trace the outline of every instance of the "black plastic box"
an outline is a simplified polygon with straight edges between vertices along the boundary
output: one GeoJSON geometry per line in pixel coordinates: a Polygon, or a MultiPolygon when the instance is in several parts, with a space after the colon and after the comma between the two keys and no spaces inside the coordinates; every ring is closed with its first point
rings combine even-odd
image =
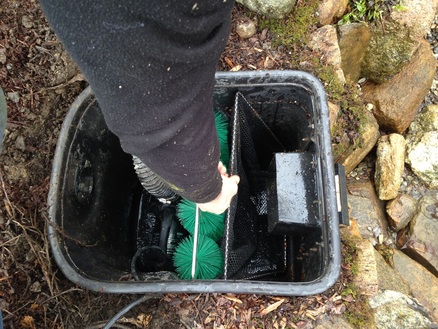
{"type": "MultiPolygon", "coordinates": [[[[236,92],[240,92],[260,115],[273,132],[287,145],[287,151],[302,154],[312,162],[312,173],[303,173],[311,176],[316,202],[305,205],[302,214],[312,214],[312,227],[307,230],[292,230],[281,236],[280,240],[284,249],[284,271],[275,275],[251,279],[229,279],[182,281],[170,272],[159,272],[149,276],[143,281],[135,281],[131,274],[131,260],[136,251],[135,233],[139,202],[142,192],[132,166],[131,157],[123,152],[117,138],[107,129],[98,105],[90,88],[86,89],[73,104],[64,122],[55,155],[48,200],[50,224],[48,230],[49,239],[54,257],[59,267],[68,279],[88,289],[109,293],[162,293],[166,292],[193,293],[243,293],[277,295],[309,295],[325,291],[338,279],[341,261],[339,227],[340,210],[339,187],[337,193],[331,149],[328,108],[323,87],[315,77],[301,71],[259,71],[251,72],[217,73],[214,99],[215,108],[227,111],[232,110],[236,92]]],[[[278,241],[278,231],[274,237],[278,241]]]]}

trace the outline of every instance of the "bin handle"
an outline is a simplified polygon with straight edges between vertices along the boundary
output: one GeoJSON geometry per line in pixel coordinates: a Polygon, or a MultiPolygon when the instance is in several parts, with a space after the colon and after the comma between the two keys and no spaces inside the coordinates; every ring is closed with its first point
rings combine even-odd
{"type": "Polygon", "coordinates": [[[345,167],[341,164],[335,164],[335,178],[337,206],[339,219],[339,224],[349,226],[349,217],[348,206],[347,193],[346,180],[345,167]]]}

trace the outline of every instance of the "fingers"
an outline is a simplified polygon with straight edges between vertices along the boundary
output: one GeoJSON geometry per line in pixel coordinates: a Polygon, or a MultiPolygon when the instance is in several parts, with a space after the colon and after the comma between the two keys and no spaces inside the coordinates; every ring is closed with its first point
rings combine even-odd
{"type": "Polygon", "coordinates": [[[228,177],[226,175],[222,175],[222,188],[221,192],[216,199],[210,202],[206,203],[198,204],[199,208],[203,211],[212,213],[216,214],[220,214],[227,210],[230,205],[232,199],[236,194],[238,190],[238,184],[240,180],[239,176],[235,175],[228,177]]]}
{"type": "Polygon", "coordinates": [[[219,172],[222,176],[227,174],[227,168],[223,165],[224,164],[220,161],[218,165],[218,168],[219,172]]]}
{"type": "Polygon", "coordinates": [[[240,180],[240,177],[238,175],[235,175],[228,177],[233,180],[236,184],[239,184],[240,180]]]}

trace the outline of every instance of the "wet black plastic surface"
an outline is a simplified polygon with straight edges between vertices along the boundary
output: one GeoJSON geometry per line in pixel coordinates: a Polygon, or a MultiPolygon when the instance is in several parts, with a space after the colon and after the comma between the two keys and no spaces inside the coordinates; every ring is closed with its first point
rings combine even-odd
{"type": "MultiPolygon", "coordinates": [[[[91,90],[86,90],[73,105],[65,121],[56,151],[49,196],[49,238],[55,259],[63,272],[72,281],[89,289],[105,292],[121,293],[170,292],[216,292],[257,293],[277,295],[307,295],[323,291],[333,284],[339,274],[340,258],[339,228],[333,165],[331,157],[328,111],[324,92],[319,82],[313,77],[303,72],[289,71],[264,72],[217,73],[214,101],[215,108],[228,112],[232,109],[236,92],[241,92],[275,134],[288,152],[309,152],[315,161],[315,192],[319,201],[317,210],[312,209],[311,214],[318,213],[317,228],[309,233],[289,232],[280,236],[273,234],[272,239],[283,244],[285,252],[285,269],[279,274],[262,279],[252,280],[230,280],[184,281],[176,280],[171,271],[159,272],[147,282],[135,281],[132,276],[130,262],[138,247],[137,233],[142,191],[133,170],[131,157],[123,152],[116,137],[107,130],[91,90]]],[[[164,264],[165,271],[171,269],[164,264]]]]}
{"type": "Polygon", "coordinates": [[[321,215],[319,209],[318,188],[317,184],[316,163],[313,153],[305,151],[298,153],[276,153],[270,165],[268,180],[268,205],[269,211],[268,215],[269,227],[269,232],[273,234],[292,234],[298,231],[305,235],[310,230],[316,228],[321,225],[320,221],[321,215]]]}

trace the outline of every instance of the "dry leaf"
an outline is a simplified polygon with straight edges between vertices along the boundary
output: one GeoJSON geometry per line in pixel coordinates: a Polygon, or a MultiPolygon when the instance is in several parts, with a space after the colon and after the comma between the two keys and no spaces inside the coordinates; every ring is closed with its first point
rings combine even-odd
{"type": "Polygon", "coordinates": [[[314,321],[316,321],[316,319],[310,312],[306,312],[305,315],[307,317],[314,321]]]}
{"type": "Polygon", "coordinates": [[[227,64],[231,69],[234,68],[234,65],[232,61],[227,57],[224,58],[224,59],[227,64]]]}
{"type": "Polygon", "coordinates": [[[148,314],[149,315],[143,314],[139,314],[141,315],[137,316],[137,320],[142,326],[144,328],[148,327],[152,319],[152,315],[148,314]]]}
{"type": "Polygon", "coordinates": [[[23,327],[21,328],[36,329],[33,317],[29,316],[25,316],[21,319],[20,324],[23,327]]]}
{"type": "Polygon", "coordinates": [[[275,310],[283,303],[285,299],[282,299],[277,302],[271,305],[264,309],[260,312],[261,315],[265,315],[275,310]]]}

